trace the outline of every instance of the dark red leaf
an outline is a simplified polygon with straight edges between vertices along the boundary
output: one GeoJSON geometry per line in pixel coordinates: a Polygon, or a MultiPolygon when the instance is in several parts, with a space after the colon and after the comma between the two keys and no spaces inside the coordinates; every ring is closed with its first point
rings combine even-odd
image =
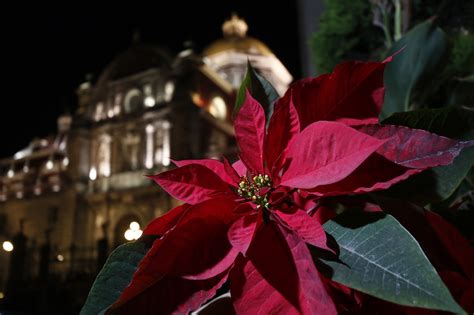
{"type": "Polygon", "coordinates": [[[204,166],[208,168],[218,175],[222,180],[231,185],[236,186],[236,183],[230,175],[225,169],[225,167],[224,163],[218,160],[212,159],[203,159],[199,160],[189,160],[173,161],[176,165],[180,167],[191,164],[198,164],[204,166]]]}
{"type": "Polygon", "coordinates": [[[196,204],[201,202],[207,200],[224,195],[232,196],[232,191],[226,182],[224,182],[221,178],[208,168],[204,166],[196,164],[189,164],[179,168],[161,173],[150,177],[159,185],[172,196],[189,204],[196,204]]]}
{"type": "Polygon", "coordinates": [[[258,213],[243,216],[238,219],[233,223],[228,232],[228,238],[233,247],[243,254],[245,255],[253,237],[257,226],[257,219],[258,213]]]}
{"type": "Polygon", "coordinates": [[[239,215],[246,215],[255,212],[255,204],[254,204],[251,202],[240,202],[238,206],[234,209],[234,212],[239,215]]]}
{"type": "Polygon", "coordinates": [[[181,217],[185,214],[185,211],[191,206],[187,204],[183,204],[169,211],[165,214],[151,221],[144,230],[143,233],[145,235],[155,235],[162,236],[176,225],[181,217]]]}
{"type": "Polygon", "coordinates": [[[401,181],[405,180],[409,177],[422,171],[418,169],[410,169],[394,163],[390,161],[378,154],[372,154],[353,172],[343,180],[332,184],[319,186],[308,191],[317,196],[330,196],[365,193],[380,190],[384,190],[401,181]]]}
{"type": "Polygon", "coordinates": [[[383,62],[369,62],[349,61],[336,66],[332,74],[325,74],[315,78],[304,79],[294,83],[280,101],[289,102],[292,94],[294,104],[298,113],[302,129],[312,123],[320,120],[339,121],[350,124],[376,123],[383,103],[384,94],[383,73],[385,65],[390,59],[383,62]]]}
{"type": "Polygon", "coordinates": [[[263,163],[263,159],[265,128],[265,114],[261,105],[247,91],[245,101],[237,115],[234,124],[237,142],[240,149],[240,157],[249,170],[259,174],[264,174],[263,163]]]}
{"type": "MultiPolygon", "coordinates": [[[[172,297],[167,303],[188,309],[205,302],[206,298],[197,302],[196,297],[203,296],[202,287],[212,284],[206,294],[214,292],[216,283],[220,283],[222,276],[233,263],[238,253],[231,245],[226,237],[230,226],[238,218],[233,212],[236,203],[226,198],[220,198],[210,200],[190,207],[186,212],[173,230],[168,233],[161,239],[156,240],[146,256],[140,263],[131,283],[122,293],[117,305],[141,305],[142,301],[153,304],[158,309],[163,301],[154,295],[158,292],[162,292],[165,286],[172,297]],[[197,279],[209,279],[209,282],[189,282],[182,277],[197,279]],[[176,288],[172,285],[176,279],[176,288]],[[197,292],[190,292],[194,287],[197,292]],[[192,303],[192,307],[185,303],[192,303]]],[[[137,309],[136,314],[147,311],[137,309]]]]}
{"type": "Polygon", "coordinates": [[[330,220],[334,219],[335,218],[337,214],[334,210],[327,206],[323,205],[317,208],[312,215],[320,224],[323,224],[330,220]]]}
{"type": "Polygon", "coordinates": [[[284,173],[282,177],[281,185],[296,188],[304,188],[308,189],[337,182],[345,178],[351,173],[371,155],[375,151],[383,144],[385,140],[380,140],[369,136],[341,123],[321,121],[312,124],[300,133],[290,145],[287,156],[291,161],[288,168],[284,173]]]}
{"type": "Polygon", "coordinates": [[[327,241],[326,234],[321,224],[315,219],[307,214],[305,211],[298,209],[292,213],[287,213],[279,211],[276,211],[277,215],[286,223],[291,230],[292,230],[301,238],[307,243],[320,248],[332,251],[327,245],[327,241]]]}
{"type": "Polygon", "coordinates": [[[393,162],[406,167],[424,169],[431,167],[450,164],[463,148],[469,146],[474,145],[474,141],[459,141],[436,135],[426,131],[417,129],[412,129],[405,127],[390,125],[369,125],[365,126],[361,126],[358,130],[374,137],[387,140],[384,145],[379,148],[377,152],[393,162]]]}
{"type": "Polygon", "coordinates": [[[282,232],[273,222],[269,224],[262,224],[248,252],[248,260],[242,259],[230,274],[231,286],[231,293],[235,310],[239,314],[336,314],[335,308],[330,297],[326,293],[305,243],[294,234],[286,230],[282,232]]]}
{"type": "Polygon", "coordinates": [[[214,296],[216,292],[224,283],[227,280],[228,270],[218,276],[204,280],[191,280],[170,276],[166,276],[150,286],[147,290],[147,294],[142,294],[127,302],[114,304],[106,313],[112,315],[147,314],[151,315],[166,314],[187,314],[198,309],[203,304],[214,296]]]}
{"type": "Polygon", "coordinates": [[[234,187],[238,185],[240,181],[240,177],[238,173],[233,167],[227,159],[227,158],[224,157],[224,163],[223,161],[225,171],[233,183],[234,187]]]}
{"type": "Polygon", "coordinates": [[[246,167],[242,161],[243,160],[238,160],[232,164],[232,166],[235,170],[239,176],[240,177],[245,176],[247,172],[247,168],[246,167]]]}
{"type": "Polygon", "coordinates": [[[468,278],[472,280],[474,286],[474,249],[470,244],[460,233],[457,229],[437,214],[426,210],[425,216],[429,224],[441,241],[443,246],[449,254],[449,257],[456,261],[462,271],[468,278]]]}
{"type": "Polygon", "coordinates": [[[285,106],[281,106],[275,110],[272,116],[268,127],[268,131],[265,144],[265,160],[268,169],[272,175],[272,176],[275,181],[274,167],[277,171],[281,167],[278,162],[283,163],[289,144],[294,138],[300,130],[298,115],[290,98],[289,103],[285,106]]]}

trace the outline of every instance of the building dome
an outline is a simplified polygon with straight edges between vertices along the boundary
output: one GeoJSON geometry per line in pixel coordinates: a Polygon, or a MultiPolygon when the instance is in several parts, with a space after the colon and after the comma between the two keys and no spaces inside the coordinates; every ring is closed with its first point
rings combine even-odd
{"type": "Polygon", "coordinates": [[[162,49],[159,46],[147,44],[134,44],[129,49],[115,57],[102,73],[98,80],[97,85],[100,86],[110,81],[114,81],[154,68],[168,67],[171,63],[171,57],[162,49]]]}
{"type": "Polygon", "coordinates": [[[261,41],[252,37],[247,36],[248,26],[244,20],[240,18],[234,13],[229,20],[225,21],[222,27],[224,38],[215,41],[202,51],[204,56],[209,56],[223,52],[233,51],[248,54],[269,56],[274,53],[261,41]]]}
{"type": "Polygon", "coordinates": [[[245,75],[248,62],[250,62],[255,70],[269,81],[281,95],[285,92],[289,84],[292,80],[292,76],[281,62],[269,48],[263,43],[257,39],[247,36],[248,25],[244,20],[233,14],[231,18],[225,21],[222,26],[223,38],[213,42],[202,53],[204,63],[224,80],[231,84],[232,88],[236,90],[238,89],[245,75]]]}

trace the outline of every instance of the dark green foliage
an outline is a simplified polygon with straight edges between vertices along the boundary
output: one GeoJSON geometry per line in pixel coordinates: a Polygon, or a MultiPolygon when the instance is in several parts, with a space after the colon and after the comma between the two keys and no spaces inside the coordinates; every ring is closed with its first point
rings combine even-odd
{"type": "Polygon", "coordinates": [[[335,65],[343,60],[356,59],[367,59],[379,47],[383,44],[383,34],[381,30],[376,28],[372,25],[372,14],[370,1],[366,0],[326,0],[324,12],[322,14],[318,31],[314,33],[310,43],[313,53],[313,60],[319,73],[326,73],[331,72],[335,65]]]}
{"type": "Polygon", "coordinates": [[[446,61],[446,57],[449,53],[449,47],[446,35],[432,20],[427,20],[413,28],[409,32],[393,45],[389,53],[390,55],[400,51],[386,67],[384,74],[384,84],[386,88],[386,92],[381,118],[385,118],[396,112],[409,110],[412,106],[415,89],[422,87],[424,91],[432,91],[427,88],[432,88],[432,76],[442,69],[446,61]]]}
{"type": "Polygon", "coordinates": [[[459,77],[466,76],[474,73],[474,34],[470,33],[466,34],[458,34],[452,38],[453,43],[453,47],[451,57],[446,69],[448,71],[459,77]]]}
{"type": "Polygon", "coordinates": [[[92,315],[103,314],[105,310],[117,300],[124,289],[128,286],[139,263],[146,254],[149,248],[149,246],[143,242],[138,241],[124,244],[120,246],[112,252],[93,284],[86,301],[80,313],[82,315],[92,315]]]}
{"type": "Polygon", "coordinates": [[[396,113],[381,122],[384,124],[399,125],[417,129],[421,129],[447,137],[463,140],[474,140],[474,111],[457,107],[443,107],[445,108],[433,109],[423,109],[406,112],[402,112],[396,113]]]}
{"type": "Polygon", "coordinates": [[[449,33],[453,31],[457,32],[461,28],[473,31],[474,29],[474,1],[470,0],[412,0],[412,13],[411,24],[415,25],[424,21],[432,17],[436,17],[438,21],[439,26],[449,33]]]}
{"type": "Polygon", "coordinates": [[[269,119],[273,112],[273,107],[274,103],[279,97],[278,93],[272,85],[263,77],[257,73],[255,69],[251,66],[250,62],[248,62],[246,74],[240,86],[239,90],[237,94],[236,101],[233,112],[233,117],[235,117],[245,101],[246,95],[247,90],[262,106],[264,108],[267,120],[267,125],[270,119],[269,119]]]}

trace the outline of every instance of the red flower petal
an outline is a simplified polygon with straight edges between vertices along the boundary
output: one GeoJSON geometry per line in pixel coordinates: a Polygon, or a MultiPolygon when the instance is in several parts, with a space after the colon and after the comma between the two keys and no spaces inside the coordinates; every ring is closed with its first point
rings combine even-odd
{"type": "MultiPolygon", "coordinates": [[[[117,305],[127,304],[140,305],[140,301],[154,302],[156,292],[162,292],[164,287],[171,291],[170,296],[174,296],[166,303],[177,306],[186,307],[188,295],[193,296],[192,305],[204,303],[207,298],[200,301],[195,300],[200,294],[202,287],[211,284],[210,290],[214,290],[216,282],[220,282],[223,274],[233,263],[238,252],[233,249],[227,238],[228,230],[232,222],[236,220],[237,216],[233,214],[234,202],[225,198],[211,200],[189,207],[175,228],[163,238],[155,241],[152,247],[141,262],[130,284],[123,292],[117,305]],[[183,277],[198,279],[208,278],[210,282],[202,282],[196,281],[196,285],[186,282],[183,277]],[[196,292],[190,292],[191,288],[196,288],[196,292]],[[176,281],[176,288],[172,285],[176,281]],[[220,278],[218,280],[212,279],[216,277],[220,278]]],[[[141,313],[139,308],[135,313],[141,313]]]]}
{"type": "Polygon", "coordinates": [[[235,170],[239,176],[240,177],[245,176],[247,172],[247,168],[246,167],[242,161],[243,160],[238,160],[232,164],[232,166],[235,170]]]}
{"type": "Polygon", "coordinates": [[[472,285],[474,286],[474,249],[469,243],[459,232],[456,228],[446,221],[440,216],[434,212],[426,211],[425,216],[429,224],[441,241],[449,255],[460,267],[460,269],[467,277],[473,281],[472,285]]]}
{"type": "Polygon", "coordinates": [[[236,186],[236,184],[232,177],[231,177],[225,169],[224,163],[218,160],[212,159],[203,159],[199,160],[190,160],[172,161],[179,167],[180,167],[191,164],[198,164],[204,166],[208,168],[218,175],[221,179],[231,185],[236,186]]]}
{"type": "Polygon", "coordinates": [[[144,230],[143,233],[145,235],[157,235],[160,237],[162,236],[171,229],[177,224],[179,220],[190,206],[187,204],[183,204],[169,211],[165,214],[151,221],[144,230]]]}
{"type": "Polygon", "coordinates": [[[335,308],[320,279],[308,249],[303,241],[294,234],[285,230],[280,230],[274,223],[262,224],[248,252],[249,260],[241,260],[231,272],[230,276],[231,284],[231,294],[235,310],[239,314],[336,314],[335,308]]]}
{"type": "Polygon", "coordinates": [[[237,115],[234,123],[237,143],[240,149],[240,157],[244,163],[250,170],[260,174],[264,174],[263,163],[263,152],[265,129],[265,115],[262,107],[247,91],[245,101],[237,115]]]}
{"type": "Polygon", "coordinates": [[[276,176],[273,171],[275,167],[277,171],[281,167],[280,163],[282,163],[286,154],[289,144],[295,137],[300,130],[298,115],[290,98],[289,106],[281,106],[275,109],[270,121],[265,145],[265,160],[275,182],[276,176]]]}
{"type": "Polygon", "coordinates": [[[189,204],[196,204],[219,196],[226,195],[232,196],[232,192],[227,183],[222,180],[221,178],[208,168],[204,166],[196,164],[190,164],[179,168],[158,174],[159,175],[150,176],[153,180],[172,196],[189,204]]]}
{"type": "Polygon", "coordinates": [[[299,289],[300,299],[300,303],[303,313],[312,314],[337,314],[335,306],[325,287],[315,266],[310,253],[306,245],[298,235],[280,226],[280,230],[284,236],[289,247],[297,270],[299,281],[300,291],[299,289]]]}
{"type": "Polygon", "coordinates": [[[335,218],[337,214],[334,210],[327,206],[322,205],[324,206],[319,206],[314,212],[312,215],[320,224],[323,224],[330,220],[334,219],[335,218]]]}
{"type": "Polygon", "coordinates": [[[469,146],[474,145],[474,141],[458,141],[434,134],[423,130],[391,125],[368,125],[357,129],[363,132],[379,139],[388,139],[383,146],[380,147],[377,152],[393,162],[406,167],[424,169],[431,167],[450,164],[463,148],[469,146]]]}
{"type": "Polygon", "coordinates": [[[404,180],[413,175],[421,172],[421,170],[415,169],[410,169],[396,164],[377,154],[373,154],[366,159],[356,170],[343,180],[332,184],[319,186],[308,191],[317,196],[330,196],[365,193],[380,190],[384,190],[399,182],[404,180]]]}
{"type": "Polygon", "coordinates": [[[233,247],[243,254],[245,255],[256,230],[257,223],[257,219],[258,213],[253,214],[244,216],[241,217],[233,223],[228,232],[228,238],[233,247]]]}
{"type": "Polygon", "coordinates": [[[292,85],[280,102],[288,102],[291,94],[300,119],[301,129],[316,121],[322,120],[339,121],[350,124],[373,123],[378,122],[378,116],[380,112],[384,96],[383,73],[385,65],[390,59],[383,62],[364,62],[354,61],[346,62],[336,66],[332,74],[326,74],[313,79],[306,79],[298,81],[292,85]]]}
{"type": "Polygon", "coordinates": [[[228,272],[225,272],[215,277],[204,280],[189,280],[170,276],[166,276],[153,284],[147,289],[147,293],[139,295],[130,300],[114,304],[105,314],[111,315],[148,314],[152,315],[165,314],[187,314],[198,309],[203,304],[214,296],[216,292],[224,283],[227,280],[228,272]]]}
{"type": "Polygon", "coordinates": [[[287,154],[288,159],[292,159],[290,165],[282,177],[281,185],[296,188],[312,188],[317,186],[330,184],[342,180],[351,173],[365,160],[385,142],[369,136],[368,136],[349,127],[343,124],[334,122],[324,122],[320,121],[312,124],[300,133],[291,144],[287,154]]]}
{"type": "Polygon", "coordinates": [[[233,167],[227,159],[227,158],[224,157],[224,161],[223,163],[225,171],[230,179],[233,181],[235,187],[236,186],[238,185],[240,181],[240,177],[238,173],[233,167]]]}
{"type": "Polygon", "coordinates": [[[327,241],[326,234],[321,224],[315,219],[302,210],[297,209],[297,210],[290,214],[280,211],[276,211],[278,216],[288,225],[291,230],[292,230],[307,243],[320,248],[332,251],[327,245],[327,241]]]}

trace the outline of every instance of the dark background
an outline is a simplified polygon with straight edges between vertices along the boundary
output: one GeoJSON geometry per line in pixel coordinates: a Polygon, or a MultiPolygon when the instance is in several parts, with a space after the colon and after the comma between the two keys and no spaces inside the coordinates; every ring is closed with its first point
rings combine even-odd
{"type": "Polygon", "coordinates": [[[301,77],[297,17],[297,0],[281,0],[269,10],[262,1],[239,0],[235,1],[155,1],[151,3],[140,2],[112,3],[107,7],[97,7],[97,3],[69,2],[61,7],[56,4],[43,5],[17,4],[15,8],[2,9],[1,35],[2,49],[2,95],[0,107],[0,157],[6,157],[25,147],[35,137],[43,137],[56,131],[56,118],[66,111],[73,112],[76,106],[75,90],[88,73],[92,73],[95,79],[115,55],[126,49],[131,43],[134,32],[139,31],[142,42],[157,43],[175,54],[183,49],[183,43],[187,40],[192,40],[196,51],[201,52],[204,47],[222,36],[221,25],[234,11],[250,25],[248,34],[266,43],[289,70],[295,78],[301,77]]]}

